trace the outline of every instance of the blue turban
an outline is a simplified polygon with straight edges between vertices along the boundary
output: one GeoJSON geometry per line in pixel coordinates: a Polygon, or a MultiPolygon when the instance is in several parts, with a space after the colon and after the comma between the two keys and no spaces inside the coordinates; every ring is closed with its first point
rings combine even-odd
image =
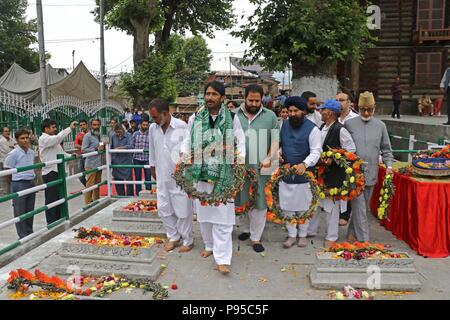
{"type": "Polygon", "coordinates": [[[300,110],[305,111],[307,110],[307,100],[299,96],[292,96],[288,98],[287,98],[284,103],[284,106],[288,108],[291,106],[295,106],[296,107],[300,110]]]}

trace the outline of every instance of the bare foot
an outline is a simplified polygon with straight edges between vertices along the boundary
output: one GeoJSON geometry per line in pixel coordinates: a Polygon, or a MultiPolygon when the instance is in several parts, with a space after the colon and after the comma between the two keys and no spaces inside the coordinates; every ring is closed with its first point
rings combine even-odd
{"type": "Polygon", "coordinates": [[[181,241],[170,241],[165,245],[164,250],[164,251],[168,252],[173,250],[174,249],[178,246],[179,246],[180,242],[181,241]]]}
{"type": "Polygon", "coordinates": [[[231,271],[227,265],[217,265],[216,269],[221,273],[224,274],[229,274],[231,271]]]}
{"type": "Polygon", "coordinates": [[[357,239],[353,234],[352,236],[351,234],[347,236],[347,241],[351,243],[356,242],[357,240],[357,239]]]}
{"type": "Polygon", "coordinates": [[[191,245],[187,246],[184,245],[180,247],[178,252],[180,253],[184,253],[188,252],[192,250],[194,246],[192,243],[191,245]]]}
{"type": "Polygon", "coordinates": [[[206,258],[212,255],[214,253],[211,251],[203,250],[204,251],[201,251],[200,255],[202,256],[200,257],[206,258]]]}

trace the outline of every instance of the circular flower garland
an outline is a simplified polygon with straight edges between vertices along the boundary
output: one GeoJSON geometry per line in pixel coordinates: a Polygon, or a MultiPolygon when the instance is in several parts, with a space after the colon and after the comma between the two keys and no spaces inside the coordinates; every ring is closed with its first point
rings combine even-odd
{"type": "MultiPolygon", "coordinates": [[[[186,179],[184,175],[185,169],[192,165],[184,162],[181,162],[176,165],[176,169],[172,176],[179,187],[191,198],[199,200],[201,205],[204,206],[211,205],[218,206],[222,204],[226,205],[229,201],[229,199],[234,199],[238,193],[242,190],[245,180],[247,171],[245,165],[237,163],[237,157],[235,153],[234,163],[232,164],[233,178],[233,183],[222,194],[218,194],[203,192],[199,192],[194,186],[193,182],[186,179]]],[[[193,156],[191,160],[193,164],[193,156]]]]}
{"type": "Polygon", "coordinates": [[[356,154],[340,149],[331,149],[330,147],[329,151],[322,152],[321,158],[324,162],[317,165],[316,170],[318,183],[320,187],[320,193],[319,195],[321,199],[332,198],[335,200],[343,200],[345,201],[354,199],[361,194],[364,186],[364,177],[361,170],[361,166],[363,162],[356,154]],[[325,163],[328,159],[331,159],[341,167],[345,169],[346,177],[341,188],[326,188],[325,186],[324,175],[327,167],[325,163]]]}
{"type": "Polygon", "coordinates": [[[312,172],[306,171],[303,176],[310,184],[312,195],[312,200],[309,209],[304,213],[300,215],[296,214],[291,217],[284,217],[281,209],[279,205],[279,183],[283,177],[292,175],[296,173],[297,166],[291,166],[288,164],[277,169],[272,175],[270,179],[267,183],[264,190],[266,195],[266,199],[268,207],[267,220],[271,221],[277,224],[283,224],[287,222],[294,225],[303,224],[308,220],[310,220],[314,215],[319,205],[320,199],[319,195],[320,191],[317,180],[312,172]]]}
{"type": "Polygon", "coordinates": [[[380,200],[380,204],[377,211],[379,220],[382,220],[387,218],[390,206],[390,201],[392,197],[395,192],[395,188],[393,182],[392,176],[391,174],[387,174],[384,178],[382,187],[380,191],[380,195],[379,200],[380,200]]]}
{"type": "Polygon", "coordinates": [[[235,211],[236,215],[242,215],[247,213],[255,207],[258,187],[258,181],[257,174],[254,168],[250,167],[249,167],[246,172],[246,176],[250,179],[249,196],[249,200],[241,206],[235,208],[235,211]]]}

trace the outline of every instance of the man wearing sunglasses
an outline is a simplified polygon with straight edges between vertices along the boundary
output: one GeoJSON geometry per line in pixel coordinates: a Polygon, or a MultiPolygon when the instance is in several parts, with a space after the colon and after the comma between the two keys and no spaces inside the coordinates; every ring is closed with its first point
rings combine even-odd
{"type": "Polygon", "coordinates": [[[365,182],[365,187],[361,195],[351,201],[352,213],[347,233],[347,240],[353,242],[357,240],[362,242],[369,241],[369,228],[367,215],[370,211],[369,205],[374,186],[377,183],[379,158],[381,153],[383,162],[387,167],[387,173],[392,173],[392,164],[394,159],[387,129],[384,123],[378,119],[374,118],[374,114],[376,106],[374,97],[371,92],[366,91],[360,95],[359,102],[359,106],[360,116],[346,121],[344,126],[350,133],[356,145],[356,154],[365,162],[363,167],[365,182]]]}

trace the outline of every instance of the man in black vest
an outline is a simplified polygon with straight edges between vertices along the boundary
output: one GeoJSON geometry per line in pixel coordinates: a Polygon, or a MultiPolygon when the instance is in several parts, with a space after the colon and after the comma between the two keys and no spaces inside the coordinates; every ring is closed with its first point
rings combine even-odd
{"type": "MultiPolygon", "coordinates": [[[[323,124],[320,129],[323,143],[323,151],[326,152],[329,148],[338,149],[343,149],[349,152],[356,152],[356,147],[350,134],[338,120],[341,112],[341,104],[337,101],[330,99],[318,108],[321,113],[323,124]]],[[[321,208],[318,209],[317,213],[309,223],[308,231],[308,235],[313,236],[317,234],[320,218],[320,211],[326,212],[327,228],[327,232],[324,244],[326,248],[338,240],[339,219],[341,208],[341,201],[336,201],[331,198],[321,199],[321,208]]],[[[331,159],[326,162],[327,169],[324,177],[326,188],[340,188],[345,178],[345,170],[342,168],[331,159]]]]}

